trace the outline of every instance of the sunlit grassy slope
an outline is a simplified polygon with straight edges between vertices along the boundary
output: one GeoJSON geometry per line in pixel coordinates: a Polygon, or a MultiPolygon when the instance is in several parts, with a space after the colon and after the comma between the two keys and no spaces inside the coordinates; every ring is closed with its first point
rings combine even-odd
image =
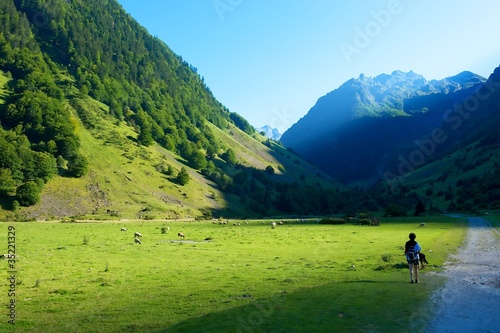
{"type": "MultiPolygon", "coordinates": [[[[35,206],[22,209],[22,214],[41,219],[52,219],[64,216],[77,216],[84,219],[158,219],[195,218],[201,216],[203,210],[211,210],[220,215],[248,216],[252,214],[240,203],[239,198],[220,191],[217,185],[183,163],[182,158],[157,145],[146,147],[138,145],[136,141],[137,134],[131,127],[108,114],[108,106],[87,97],[83,99],[76,99],[65,105],[71,110],[76,128],[81,141],[81,150],[89,162],[89,173],[80,179],[58,176],[49,181],[43,190],[41,202],[35,206]],[[191,180],[188,184],[181,186],[174,179],[183,165],[188,170],[191,180]],[[171,175],[162,174],[157,168],[158,164],[171,165],[175,172],[171,175]],[[75,107],[85,109],[82,122],[82,112],[77,112],[75,107]]],[[[276,180],[291,181],[301,179],[307,183],[324,185],[326,181],[334,186],[342,186],[332,180],[328,176],[275,143],[271,143],[273,150],[263,144],[267,139],[256,133],[251,137],[232,125],[223,130],[209,124],[223,147],[232,148],[237,154],[238,161],[244,166],[263,170],[268,166],[274,167],[276,180]]],[[[9,218],[9,213],[4,212],[4,217],[9,218]]]]}
{"type": "Polygon", "coordinates": [[[9,80],[5,73],[4,72],[0,70],[0,105],[4,104],[6,95],[7,97],[8,91],[4,88],[6,88],[6,84],[7,84],[9,80]]]}

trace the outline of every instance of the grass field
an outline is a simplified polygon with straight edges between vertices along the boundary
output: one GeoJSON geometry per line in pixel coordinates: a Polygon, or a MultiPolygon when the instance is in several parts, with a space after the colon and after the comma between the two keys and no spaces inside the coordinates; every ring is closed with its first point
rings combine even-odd
{"type": "Polygon", "coordinates": [[[9,310],[5,305],[13,298],[16,303],[15,332],[331,332],[383,332],[422,331],[433,310],[427,305],[429,296],[442,282],[434,273],[463,240],[465,230],[463,221],[444,217],[382,221],[381,227],[363,227],[352,225],[324,225],[291,221],[272,230],[268,221],[240,221],[240,226],[214,224],[210,221],[190,222],[155,221],[84,223],[31,222],[23,223],[2,223],[2,242],[7,245],[8,227],[15,227],[16,260],[15,265],[15,297],[7,297],[9,289],[8,272],[3,270],[1,288],[2,319],[0,333],[13,331],[6,318],[9,310]],[[415,232],[432,266],[425,269],[419,285],[410,284],[402,248],[410,231],[415,232]],[[142,246],[133,242],[133,231],[142,232],[142,246]],[[181,231],[187,235],[183,242],[176,236],[181,231]],[[427,222],[425,228],[418,228],[421,221],[427,222]],[[161,233],[161,227],[171,229],[165,234],[161,233]],[[126,226],[127,232],[119,231],[126,226]]]}
{"type": "Polygon", "coordinates": [[[5,100],[5,98],[8,94],[8,91],[4,88],[6,88],[6,85],[10,79],[8,78],[4,72],[0,70],[0,105],[4,104],[5,100]]]}

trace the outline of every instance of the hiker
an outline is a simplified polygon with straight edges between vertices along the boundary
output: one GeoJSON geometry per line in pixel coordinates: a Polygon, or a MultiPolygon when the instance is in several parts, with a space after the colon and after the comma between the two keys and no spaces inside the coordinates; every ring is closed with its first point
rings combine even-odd
{"type": "Polygon", "coordinates": [[[416,237],[415,233],[409,233],[409,240],[405,244],[405,253],[407,261],[409,266],[411,283],[419,283],[418,277],[419,265],[419,252],[422,250],[420,245],[415,241],[416,237]]]}

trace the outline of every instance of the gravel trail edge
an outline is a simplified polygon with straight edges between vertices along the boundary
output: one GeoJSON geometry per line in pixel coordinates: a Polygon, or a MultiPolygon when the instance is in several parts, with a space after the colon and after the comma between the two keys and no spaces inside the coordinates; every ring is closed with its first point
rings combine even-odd
{"type": "Polygon", "coordinates": [[[486,219],[479,217],[468,217],[469,226],[465,244],[461,247],[456,255],[451,256],[451,261],[445,263],[446,268],[442,273],[447,279],[443,287],[433,294],[432,301],[436,310],[425,331],[431,333],[443,333],[474,332],[481,333],[500,332],[500,321],[498,317],[500,313],[500,240],[497,229],[492,228],[486,219]]]}

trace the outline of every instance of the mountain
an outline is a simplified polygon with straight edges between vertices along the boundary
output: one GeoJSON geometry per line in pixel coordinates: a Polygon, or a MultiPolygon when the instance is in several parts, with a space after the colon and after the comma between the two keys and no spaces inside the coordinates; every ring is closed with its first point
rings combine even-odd
{"type": "Polygon", "coordinates": [[[5,219],[57,218],[71,215],[89,219],[125,218],[163,218],[227,216],[241,217],[292,214],[319,214],[340,212],[345,209],[360,209],[362,199],[347,201],[360,195],[346,189],[326,174],[275,142],[271,142],[256,132],[246,119],[228,109],[216,99],[194,66],[186,62],[163,42],[152,36],[142,27],[114,0],[65,1],[61,0],[3,0],[0,4],[0,216],[5,219]]]}
{"type": "Polygon", "coordinates": [[[283,134],[281,140],[285,146],[292,148],[307,158],[312,157],[308,153],[309,147],[314,146],[318,140],[332,135],[332,131],[353,120],[365,118],[374,118],[402,116],[408,116],[416,112],[421,112],[422,109],[412,109],[405,105],[405,100],[413,97],[452,92],[469,87],[474,84],[484,82],[484,78],[469,72],[464,72],[456,76],[440,80],[427,81],[424,77],[411,71],[407,73],[395,71],[390,75],[384,73],[373,78],[367,77],[362,74],[356,79],[352,79],[346,82],[338,88],[318,99],[317,103],[309,110],[307,114],[283,134]]]}
{"type": "Polygon", "coordinates": [[[268,125],[263,126],[263,127],[256,129],[258,132],[271,139],[278,140],[281,138],[282,134],[278,132],[280,131],[279,130],[275,128],[272,128],[268,125]]]}
{"type": "Polygon", "coordinates": [[[468,71],[446,79],[428,81],[422,76],[411,71],[407,73],[395,70],[391,75],[383,74],[372,78],[362,75],[358,78],[349,80],[337,89],[320,98],[307,114],[282,135],[281,141],[286,147],[290,147],[306,159],[342,181],[349,182],[365,179],[377,179],[390,155],[399,151],[402,145],[427,133],[440,124],[443,114],[427,111],[445,100],[460,100],[460,93],[486,80],[468,71]]]}
{"type": "Polygon", "coordinates": [[[464,72],[446,79],[429,81],[414,73],[394,72],[390,75],[383,74],[373,78],[360,77],[348,81],[339,88],[320,98],[308,114],[282,135],[281,142],[304,158],[344,183],[363,186],[378,200],[395,203],[399,202],[407,211],[418,200],[424,201],[429,207],[454,210],[487,209],[500,207],[500,166],[497,161],[500,154],[499,128],[500,122],[500,68],[496,68],[487,80],[470,72],[464,72]]]}

